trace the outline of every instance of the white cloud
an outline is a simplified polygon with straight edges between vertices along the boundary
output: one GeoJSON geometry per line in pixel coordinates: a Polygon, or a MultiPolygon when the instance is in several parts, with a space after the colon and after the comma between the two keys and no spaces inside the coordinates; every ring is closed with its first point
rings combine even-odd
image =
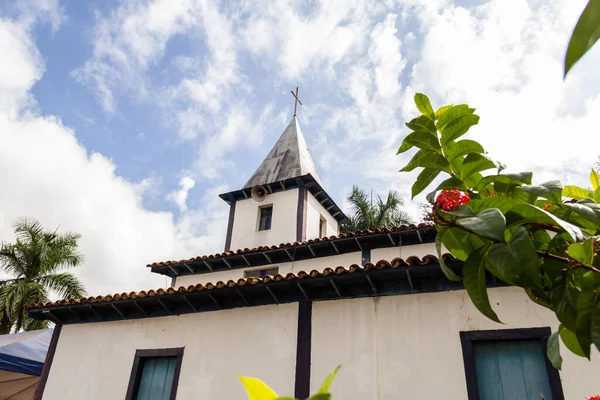
{"type": "Polygon", "coordinates": [[[93,35],[94,45],[93,57],[80,68],[73,71],[73,76],[78,82],[90,86],[96,93],[99,103],[109,112],[115,111],[116,103],[115,94],[130,93],[140,96],[147,96],[144,73],[150,65],[162,56],[167,43],[171,37],[183,33],[196,26],[197,1],[191,0],[161,0],[147,1],[136,0],[125,2],[107,15],[98,15],[93,35]]]}
{"type": "Polygon", "coordinates": [[[180,189],[169,194],[168,199],[176,204],[181,212],[187,211],[187,206],[186,202],[188,197],[188,193],[195,185],[195,180],[189,176],[185,176],[180,179],[179,186],[180,184],[180,189]]]}
{"type": "Polygon", "coordinates": [[[553,1],[541,7],[535,2],[517,1],[511,2],[493,1],[471,10],[453,6],[446,7],[438,14],[424,22],[425,36],[420,60],[413,67],[411,81],[404,102],[404,113],[407,118],[415,113],[411,95],[416,90],[429,94],[437,105],[466,102],[475,107],[481,118],[479,126],[473,129],[471,135],[482,143],[492,155],[506,164],[512,171],[536,169],[540,171],[537,181],[560,178],[576,184],[586,184],[586,176],[599,152],[596,146],[589,145],[598,141],[597,126],[599,118],[597,110],[600,105],[596,69],[599,52],[593,51],[571,74],[566,80],[562,81],[562,63],[568,39],[584,2],[553,1]],[[581,90],[582,81],[588,85],[587,90],[581,90]]]}
{"type": "Polygon", "coordinates": [[[181,258],[220,250],[223,241],[227,208],[215,195],[223,186],[208,191],[202,210],[185,213],[176,222],[171,213],[149,211],[142,205],[142,196],[151,185],[152,181],[130,182],[115,173],[116,166],[100,153],[90,153],[78,142],[75,132],[55,117],[38,115],[32,105],[30,89],[42,74],[43,66],[30,34],[30,22],[2,20],[0,24],[0,37],[3,41],[0,47],[0,60],[13,59],[11,64],[2,64],[2,75],[14,78],[0,81],[0,93],[6,93],[0,112],[0,179],[3,191],[0,197],[0,237],[5,240],[13,240],[11,224],[20,215],[39,219],[45,227],[71,230],[82,234],[80,247],[87,260],[84,266],[73,271],[82,278],[90,294],[135,290],[171,284],[162,277],[152,273],[144,267],[147,263],[170,258],[181,258]]]}
{"type": "Polygon", "coordinates": [[[261,56],[265,55],[277,63],[282,75],[288,79],[296,78],[309,68],[330,74],[334,74],[333,68],[346,57],[361,50],[364,37],[370,22],[368,17],[382,7],[377,3],[331,1],[319,2],[316,6],[316,10],[307,16],[299,13],[300,4],[287,1],[276,1],[266,3],[252,4],[248,9],[249,16],[244,22],[244,27],[240,35],[251,52],[261,56]]]}

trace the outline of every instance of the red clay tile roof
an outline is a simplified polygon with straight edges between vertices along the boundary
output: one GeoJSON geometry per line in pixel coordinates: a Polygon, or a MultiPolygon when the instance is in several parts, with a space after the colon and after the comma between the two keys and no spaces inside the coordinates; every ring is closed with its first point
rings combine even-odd
{"type": "MultiPolygon", "coordinates": [[[[292,280],[316,278],[323,276],[362,272],[377,269],[397,268],[406,266],[423,265],[435,263],[439,262],[438,257],[431,255],[426,255],[421,259],[416,256],[411,256],[405,259],[400,258],[396,258],[391,261],[381,260],[375,263],[368,263],[364,266],[354,264],[348,267],[339,266],[336,268],[325,268],[322,272],[317,270],[311,270],[310,272],[300,271],[295,274],[290,272],[284,276],[280,274],[258,278],[254,277],[246,278],[241,278],[237,280],[219,281],[215,283],[210,283],[168,288],[153,289],[146,291],[123,293],[103,296],[99,296],[77,299],[67,299],[44,303],[30,304],[25,308],[32,309],[51,308],[72,305],[110,302],[114,301],[134,299],[147,297],[171,295],[179,293],[185,293],[246,286],[247,285],[267,284],[271,282],[276,282],[284,280],[292,280]]],[[[441,257],[447,262],[456,260],[451,254],[445,254],[441,257]]]]}
{"type": "Polygon", "coordinates": [[[340,239],[365,236],[384,233],[392,233],[402,231],[419,229],[424,228],[433,228],[433,224],[424,223],[416,225],[412,224],[399,226],[391,228],[383,228],[371,230],[361,230],[350,232],[328,237],[311,239],[303,242],[283,243],[278,245],[266,246],[261,246],[251,249],[247,248],[208,255],[198,256],[193,258],[180,260],[172,260],[160,262],[155,262],[147,265],[147,267],[160,267],[195,262],[199,261],[210,260],[239,255],[271,250],[275,250],[305,245],[309,244],[333,241],[340,239]]]}

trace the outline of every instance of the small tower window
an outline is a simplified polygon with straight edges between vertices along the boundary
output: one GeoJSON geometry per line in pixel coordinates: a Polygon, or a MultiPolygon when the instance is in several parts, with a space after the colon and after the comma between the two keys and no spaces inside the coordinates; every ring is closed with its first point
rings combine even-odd
{"type": "Polygon", "coordinates": [[[270,206],[265,206],[260,208],[259,211],[259,221],[258,230],[260,231],[267,230],[271,230],[272,214],[273,209],[272,205],[268,205],[270,206]]]}
{"type": "Polygon", "coordinates": [[[326,232],[327,221],[326,220],[323,216],[320,216],[319,225],[319,238],[321,238],[325,237],[327,233],[326,232]]]}

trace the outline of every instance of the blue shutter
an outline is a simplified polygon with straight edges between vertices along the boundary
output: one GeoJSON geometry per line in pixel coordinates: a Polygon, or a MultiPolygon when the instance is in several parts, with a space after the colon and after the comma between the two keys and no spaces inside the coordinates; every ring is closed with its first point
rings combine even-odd
{"type": "Polygon", "coordinates": [[[523,399],[540,400],[543,395],[546,400],[551,400],[552,396],[546,366],[545,357],[539,340],[508,340],[504,341],[473,341],[473,347],[475,359],[475,367],[480,400],[504,400],[523,399]]]}
{"type": "Polygon", "coordinates": [[[143,360],[143,369],[136,400],[169,400],[170,398],[176,363],[176,357],[158,357],[154,358],[147,358],[143,360]]]}

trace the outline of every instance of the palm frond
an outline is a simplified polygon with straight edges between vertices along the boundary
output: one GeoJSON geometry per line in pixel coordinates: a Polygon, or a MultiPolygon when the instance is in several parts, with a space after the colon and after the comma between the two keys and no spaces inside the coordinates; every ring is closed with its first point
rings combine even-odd
{"type": "Polygon", "coordinates": [[[5,243],[4,242],[0,244],[0,269],[9,274],[18,276],[23,274],[25,269],[25,264],[23,259],[23,255],[18,251],[18,248],[15,244],[5,243]]]}
{"type": "Polygon", "coordinates": [[[36,279],[37,283],[49,290],[55,293],[62,298],[80,298],[86,296],[86,291],[83,285],[80,281],[74,274],[67,272],[66,272],[43,276],[36,279]]]}

